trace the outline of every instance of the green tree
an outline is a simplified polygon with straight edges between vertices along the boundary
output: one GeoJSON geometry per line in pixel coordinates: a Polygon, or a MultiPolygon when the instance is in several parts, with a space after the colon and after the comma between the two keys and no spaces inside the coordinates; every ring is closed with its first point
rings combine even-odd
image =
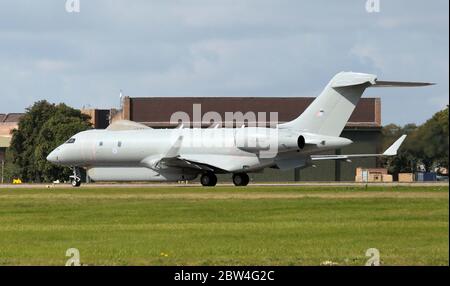
{"type": "Polygon", "coordinates": [[[56,166],[46,161],[47,155],[55,148],[66,140],[75,133],[91,128],[88,115],[83,114],[78,110],[72,108],[64,104],[51,104],[44,100],[36,102],[32,107],[28,108],[26,113],[19,122],[18,129],[14,130],[10,146],[7,151],[7,168],[8,176],[13,177],[20,177],[23,181],[32,182],[52,181],[58,179],[67,179],[70,172],[68,168],[56,166]]]}
{"type": "Polygon", "coordinates": [[[420,126],[417,131],[413,135],[414,144],[409,147],[411,151],[425,166],[429,170],[433,167],[439,166],[448,167],[449,145],[449,126],[448,119],[449,111],[447,106],[447,108],[433,115],[433,117],[420,126]]]}
{"type": "Polygon", "coordinates": [[[407,172],[414,172],[418,163],[422,163],[428,171],[437,166],[448,167],[449,132],[448,115],[449,111],[447,105],[447,108],[434,114],[432,118],[419,127],[414,124],[408,124],[402,127],[392,124],[387,125],[382,129],[383,141],[383,145],[385,148],[391,144],[402,134],[409,134],[400,150],[398,156],[386,159],[385,161],[390,173],[407,172]]]}

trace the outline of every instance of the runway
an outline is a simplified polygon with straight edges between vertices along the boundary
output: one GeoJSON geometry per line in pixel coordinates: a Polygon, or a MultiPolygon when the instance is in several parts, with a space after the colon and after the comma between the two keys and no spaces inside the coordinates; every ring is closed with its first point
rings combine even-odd
{"type": "MultiPolygon", "coordinates": [[[[266,183],[251,183],[246,187],[251,188],[252,186],[259,187],[284,187],[288,186],[295,187],[352,187],[373,186],[398,186],[421,187],[433,187],[431,186],[442,187],[449,186],[449,182],[420,182],[404,183],[400,182],[384,183],[371,183],[349,182],[271,182],[266,183]]],[[[160,188],[171,187],[169,188],[178,187],[182,188],[185,187],[201,187],[201,184],[197,183],[91,183],[87,184],[85,183],[79,188],[160,188]]],[[[5,189],[27,189],[40,188],[38,189],[47,188],[74,188],[69,184],[62,184],[0,184],[0,190],[5,189]]],[[[220,183],[215,187],[220,187],[224,186],[229,187],[234,185],[231,183],[220,183]]]]}

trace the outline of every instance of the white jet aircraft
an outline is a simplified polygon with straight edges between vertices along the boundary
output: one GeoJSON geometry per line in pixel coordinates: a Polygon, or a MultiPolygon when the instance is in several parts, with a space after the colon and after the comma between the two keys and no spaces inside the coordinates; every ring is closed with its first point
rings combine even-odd
{"type": "Polygon", "coordinates": [[[248,173],[261,171],[266,168],[288,169],[309,167],[317,160],[350,160],[357,157],[394,156],[407,135],[402,136],[382,154],[320,155],[316,153],[341,148],[352,143],[349,139],[339,137],[365,89],[369,87],[407,87],[431,85],[431,83],[378,81],[376,75],[350,72],[341,72],[334,76],[322,92],[300,116],[292,121],[277,125],[273,128],[259,127],[225,128],[195,128],[153,129],[139,123],[128,121],[121,121],[112,124],[105,130],[90,130],[81,132],[75,135],[48,155],[47,160],[53,163],[73,167],[72,185],[76,187],[81,183],[79,168],[86,168],[88,176],[95,181],[177,181],[192,180],[200,175],[200,181],[203,186],[214,186],[217,182],[216,174],[231,173],[235,186],[246,186],[249,182],[248,173]]]}

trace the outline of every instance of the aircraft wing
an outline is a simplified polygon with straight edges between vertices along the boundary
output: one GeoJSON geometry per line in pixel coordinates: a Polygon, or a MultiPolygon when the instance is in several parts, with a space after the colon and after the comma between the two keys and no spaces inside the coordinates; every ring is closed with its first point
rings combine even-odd
{"type": "Polygon", "coordinates": [[[203,168],[207,167],[216,172],[221,173],[225,173],[230,172],[241,169],[243,165],[255,163],[254,162],[259,159],[253,154],[250,156],[236,156],[232,155],[210,154],[184,154],[179,157],[179,159],[192,164],[202,166],[203,168]]]}
{"type": "Polygon", "coordinates": [[[216,162],[226,162],[226,156],[217,155],[224,158],[215,158],[218,156],[211,155],[191,154],[183,156],[184,155],[180,155],[180,150],[183,140],[183,136],[179,136],[171,147],[167,150],[165,154],[158,155],[154,156],[150,156],[141,161],[141,164],[148,168],[156,170],[167,168],[187,168],[192,169],[219,172],[225,172],[225,170],[221,168],[214,166],[216,162]]]}
{"type": "Polygon", "coordinates": [[[193,161],[188,160],[181,157],[177,157],[173,158],[164,158],[161,160],[161,164],[168,167],[181,168],[186,168],[200,170],[210,171],[214,171],[218,169],[217,167],[212,166],[205,164],[200,163],[193,161]]]}
{"type": "Polygon", "coordinates": [[[381,154],[359,154],[337,155],[311,155],[311,161],[328,160],[350,160],[353,158],[377,157],[389,156],[393,156],[397,155],[397,152],[399,148],[405,139],[407,135],[403,135],[393,143],[386,151],[381,154]]]}
{"type": "Polygon", "coordinates": [[[191,169],[209,171],[218,171],[219,168],[205,164],[200,163],[182,158],[180,156],[172,157],[168,157],[158,156],[156,157],[152,156],[142,160],[141,164],[148,168],[156,170],[167,168],[172,168],[191,169]]]}

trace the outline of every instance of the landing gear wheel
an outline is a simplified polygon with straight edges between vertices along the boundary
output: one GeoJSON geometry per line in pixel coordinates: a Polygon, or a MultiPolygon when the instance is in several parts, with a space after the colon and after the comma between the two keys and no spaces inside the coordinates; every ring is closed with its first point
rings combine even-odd
{"type": "Polygon", "coordinates": [[[81,185],[81,181],[76,180],[72,180],[72,183],[71,183],[73,187],[80,187],[81,185]]]}
{"type": "Polygon", "coordinates": [[[73,167],[73,175],[70,176],[71,180],[71,183],[73,187],[80,187],[81,185],[81,176],[80,171],[77,167],[73,167]]]}
{"type": "Polygon", "coordinates": [[[250,180],[248,175],[245,173],[236,173],[235,175],[234,173],[232,179],[235,186],[244,186],[248,185],[249,181],[250,180]]]}
{"type": "Polygon", "coordinates": [[[217,182],[217,178],[215,174],[210,172],[206,173],[205,173],[201,176],[200,181],[203,187],[204,186],[215,186],[217,182]]]}

